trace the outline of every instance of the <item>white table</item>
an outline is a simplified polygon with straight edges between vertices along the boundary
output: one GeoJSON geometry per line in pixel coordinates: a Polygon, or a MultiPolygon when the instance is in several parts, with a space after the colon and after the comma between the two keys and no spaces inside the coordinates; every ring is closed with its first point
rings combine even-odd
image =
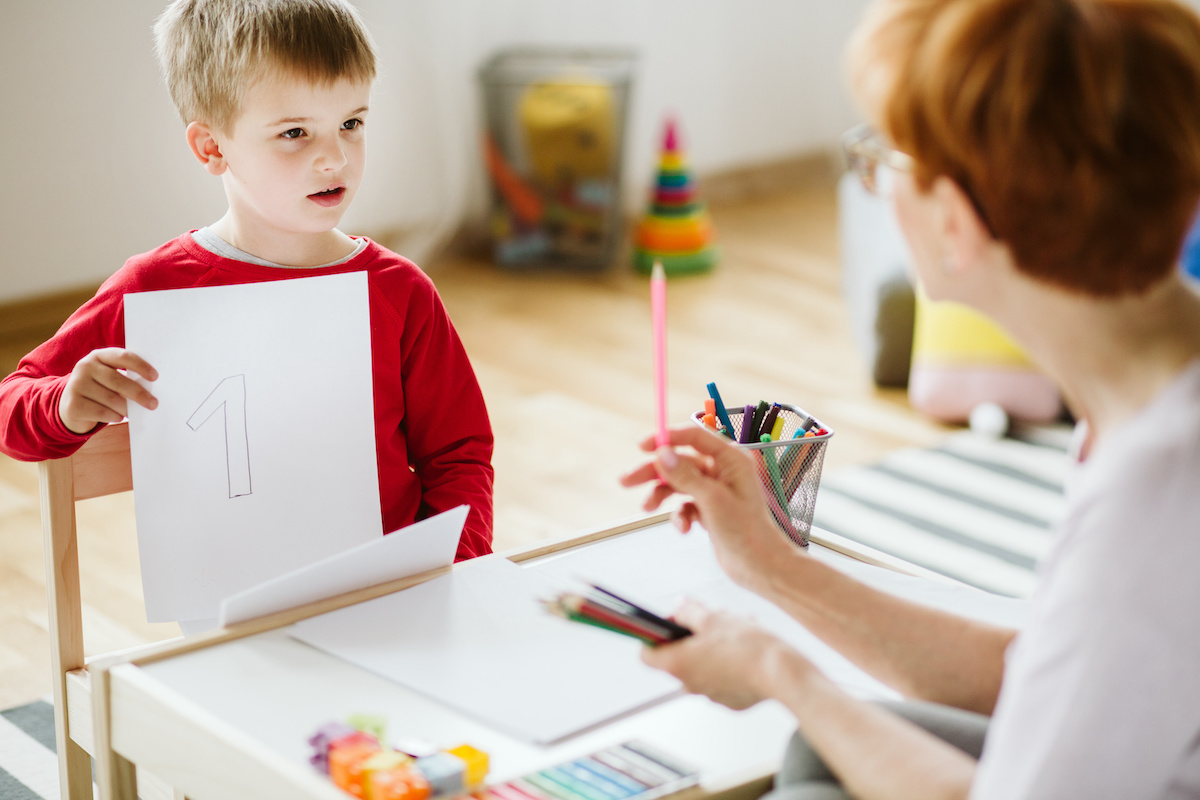
{"type": "MultiPolygon", "coordinates": [[[[746,712],[732,712],[701,697],[678,696],[549,747],[517,740],[428,698],[290,638],[285,629],[294,621],[416,584],[446,572],[439,570],[168,644],[133,661],[115,659],[91,666],[95,709],[97,776],[102,798],[136,798],[135,766],[151,771],[193,800],[227,800],[282,797],[345,800],[345,794],[309,765],[306,738],[323,723],[358,713],[378,714],[388,719],[390,737],[422,737],[445,747],[467,742],[491,754],[490,783],[497,783],[631,739],[639,739],[701,769],[701,786],[687,792],[702,796],[754,797],[767,789],[796,724],[788,712],[774,703],[763,703],[746,712]]],[[[631,535],[663,521],[662,514],[503,555],[521,563],[616,536],[631,535]]],[[[922,572],[894,559],[816,531],[813,537],[859,558],[910,572],[922,572]]],[[[486,665],[480,665],[480,678],[486,680],[486,665]]]]}

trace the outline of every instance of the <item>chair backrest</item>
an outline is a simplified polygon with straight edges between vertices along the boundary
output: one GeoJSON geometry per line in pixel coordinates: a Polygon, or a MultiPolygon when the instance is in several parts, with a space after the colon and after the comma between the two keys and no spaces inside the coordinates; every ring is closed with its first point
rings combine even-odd
{"type": "Polygon", "coordinates": [[[56,675],[84,666],[82,619],[75,509],[75,501],[132,490],[128,424],[108,425],[95,434],[71,457],[42,462],[39,466],[42,522],[46,561],[46,578],[54,668],[56,675]]]}
{"type": "MultiPolygon", "coordinates": [[[[90,752],[110,746],[105,733],[94,730],[90,675],[81,673],[72,681],[67,674],[85,666],[75,506],[76,501],[133,490],[128,424],[115,424],[98,431],[72,456],[40,463],[39,468],[42,520],[47,572],[46,578],[51,639],[51,654],[55,708],[55,733],[59,764],[60,789],[64,800],[92,800],[93,768],[90,752]],[[74,698],[68,688],[70,681],[74,687],[74,698]]],[[[182,796],[163,781],[143,772],[137,796],[155,800],[177,800],[182,796]]],[[[112,782],[119,777],[110,773],[107,766],[97,766],[97,779],[113,793],[112,782]]],[[[140,782],[133,777],[132,766],[125,762],[126,771],[119,778],[134,786],[140,782]]]]}

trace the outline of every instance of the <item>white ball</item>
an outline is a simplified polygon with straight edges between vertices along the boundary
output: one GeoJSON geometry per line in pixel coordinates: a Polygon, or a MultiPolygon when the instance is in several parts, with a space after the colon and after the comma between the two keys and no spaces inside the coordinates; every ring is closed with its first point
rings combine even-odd
{"type": "Polygon", "coordinates": [[[1009,417],[1001,406],[993,402],[984,402],[975,406],[972,410],[969,417],[969,426],[973,433],[992,438],[1001,438],[1006,434],[1009,428],[1009,417]]]}

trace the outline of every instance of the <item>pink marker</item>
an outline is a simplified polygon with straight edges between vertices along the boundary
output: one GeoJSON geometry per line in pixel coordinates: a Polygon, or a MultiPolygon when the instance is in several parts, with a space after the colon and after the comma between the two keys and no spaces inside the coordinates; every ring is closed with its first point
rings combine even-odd
{"type": "Polygon", "coordinates": [[[656,261],[653,267],[650,280],[653,329],[656,394],[656,417],[657,427],[656,442],[658,447],[668,446],[669,442],[667,430],[666,397],[666,277],[661,262],[656,261]]]}

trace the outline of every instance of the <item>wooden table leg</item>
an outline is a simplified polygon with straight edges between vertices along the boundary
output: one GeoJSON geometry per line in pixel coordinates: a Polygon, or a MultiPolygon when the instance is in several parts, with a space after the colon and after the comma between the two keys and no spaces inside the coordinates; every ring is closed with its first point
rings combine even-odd
{"type": "Polygon", "coordinates": [[[91,674],[94,730],[94,749],[93,758],[95,766],[99,800],[138,800],[136,770],[135,765],[114,751],[111,746],[110,685],[108,669],[101,664],[88,669],[91,674]]]}

